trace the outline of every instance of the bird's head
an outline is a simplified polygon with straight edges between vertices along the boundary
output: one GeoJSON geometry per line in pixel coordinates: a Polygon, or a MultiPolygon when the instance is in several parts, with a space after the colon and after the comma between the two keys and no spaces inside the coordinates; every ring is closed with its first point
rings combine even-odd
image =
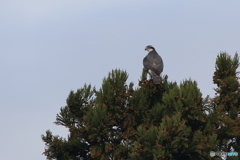
{"type": "Polygon", "coordinates": [[[154,50],[156,49],[152,46],[150,45],[149,45],[145,47],[145,51],[146,49],[149,53],[150,52],[154,50]]]}

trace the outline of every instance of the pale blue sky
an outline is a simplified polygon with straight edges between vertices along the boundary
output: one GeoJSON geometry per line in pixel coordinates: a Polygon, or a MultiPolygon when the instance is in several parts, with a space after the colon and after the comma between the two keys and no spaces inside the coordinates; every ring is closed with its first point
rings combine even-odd
{"type": "Polygon", "coordinates": [[[61,106],[65,106],[66,99],[70,91],[80,89],[85,83],[94,85],[99,88],[103,79],[112,69],[119,68],[127,71],[129,75],[129,82],[134,82],[136,87],[142,71],[142,59],[147,53],[144,49],[146,45],[153,45],[162,57],[165,65],[163,73],[168,75],[170,81],[175,81],[179,83],[183,80],[191,78],[197,81],[200,89],[204,96],[209,95],[214,96],[212,78],[215,67],[215,61],[217,54],[221,51],[225,51],[232,55],[240,49],[240,0],[234,0],[228,1],[224,0],[200,1],[187,0],[183,1],[159,0],[152,1],[134,0],[104,0],[100,1],[94,0],[89,1],[85,0],[34,0],[0,0],[0,74],[1,78],[0,91],[0,125],[1,129],[0,138],[0,151],[1,159],[14,160],[18,159],[29,160],[44,160],[45,156],[41,155],[45,146],[41,139],[41,135],[49,128],[56,135],[66,136],[67,132],[65,128],[53,124],[61,106]]]}

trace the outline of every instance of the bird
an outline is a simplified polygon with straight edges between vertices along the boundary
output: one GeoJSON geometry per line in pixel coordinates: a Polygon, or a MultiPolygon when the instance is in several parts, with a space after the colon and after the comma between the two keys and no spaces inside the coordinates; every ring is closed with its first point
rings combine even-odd
{"type": "Polygon", "coordinates": [[[144,67],[148,72],[153,80],[153,83],[158,84],[159,84],[161,80],[160,75],[162,73],[163,69],[164,66],[163,61],[160,55],[156,52],[155,48],[151,45],[147,45],[149,46],[146,46],[145,50],[149,52],[148,53],[144,59],[143,60],[143,65],[144,67]]]}

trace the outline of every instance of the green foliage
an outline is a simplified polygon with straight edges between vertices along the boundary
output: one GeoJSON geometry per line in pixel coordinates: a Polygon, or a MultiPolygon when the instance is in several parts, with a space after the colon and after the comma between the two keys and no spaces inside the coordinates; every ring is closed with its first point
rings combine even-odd
{"type": "Polygon", "coordinates": [[[239,137],[240,133],[239,106],[239,84],[236,70],[239,64],[237,53],[232,59],[227,53],[220,53],[217,58],[216,63],[216,71],[213,78],[214,83],[217,84],[216,95],[212,100],[209,96],[203,98],[199,88],[197,86],[197,82],[190,79],[184,81],[178,85],[174,82],[169,82],[167,75],[161,77],[161,84],[154,84],[151,79],[146,81],[147,72],[144,69],[139,83],[139,87],[133,88],[133,83],[126,84],[128,76],[127,71],[113,70],[103,80],[101,88],[97,90],[90,85],[85,85],[80,89],[75,92],[71,91],[67,99],[67,105],[61,109],[56,119],[56,124],[64,126],[69,129],[69,135],[66,140],[57,136],[53,136],[50,131],[46,131],[46,135],[42,135],[42,140],[46,143],[46,148],[43,154],[49,159],[66,160],[95,159],[104,160],[108,159],[113,160],[131,159],[140,160],[150,159],[157,160],[168,160],[213,159],[217,159],[217,157],[210,158],[210,151],[228,151],[232,148],[240,153],[239,137]]]}
{"type": "Polygon", "coordinates": [[[215,127],[217,128],[216,132],[218,136],[219,143],[217,146],[218,150],[222,150],[228,152],[233,149],[240,154],[240,116],[239,118],[240,112],[240,96],[239,83],[237,73],[238,75],[237,69],[239,66],[239,60],[237,52],[232,59],[227,53],[220,53],[217,58],[216,63],[216,70],[214,74],[213,79],[214,83],[219,87],[215,89],[216,93],[216,97],[212,101],[212,105],[215,110],[212,115],[215,117],[215,127]]]}

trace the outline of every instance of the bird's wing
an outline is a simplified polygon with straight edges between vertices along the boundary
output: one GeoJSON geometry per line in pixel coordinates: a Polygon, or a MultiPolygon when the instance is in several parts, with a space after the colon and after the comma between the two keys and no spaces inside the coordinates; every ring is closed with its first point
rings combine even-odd
{"type": "Polygon", "coordinates": [[[163,70],[164,65],[163,64],[162,58],[158,55],[154,58],[152,65],[154,65],[152,67],[158,72],[155,72],[158,76],[163,70]]]}
{"type": "Polygon", "coordinates": [[[154,69],[152,63],[151,58],[148,57],[150,56],[146,56],[143,60],[143,65],[145,69],[149,70],[153,70],[154,69]]]}
{"type": "Polygon", "coordinates": [[[143,63],[144,67],[148,70],[151,70],[153,72],[157,75],[161,75],[160,74],[163,70],[163,63],[162,59],[158,54],[156,51],[152,51],[143,59],[143,63]]]}

